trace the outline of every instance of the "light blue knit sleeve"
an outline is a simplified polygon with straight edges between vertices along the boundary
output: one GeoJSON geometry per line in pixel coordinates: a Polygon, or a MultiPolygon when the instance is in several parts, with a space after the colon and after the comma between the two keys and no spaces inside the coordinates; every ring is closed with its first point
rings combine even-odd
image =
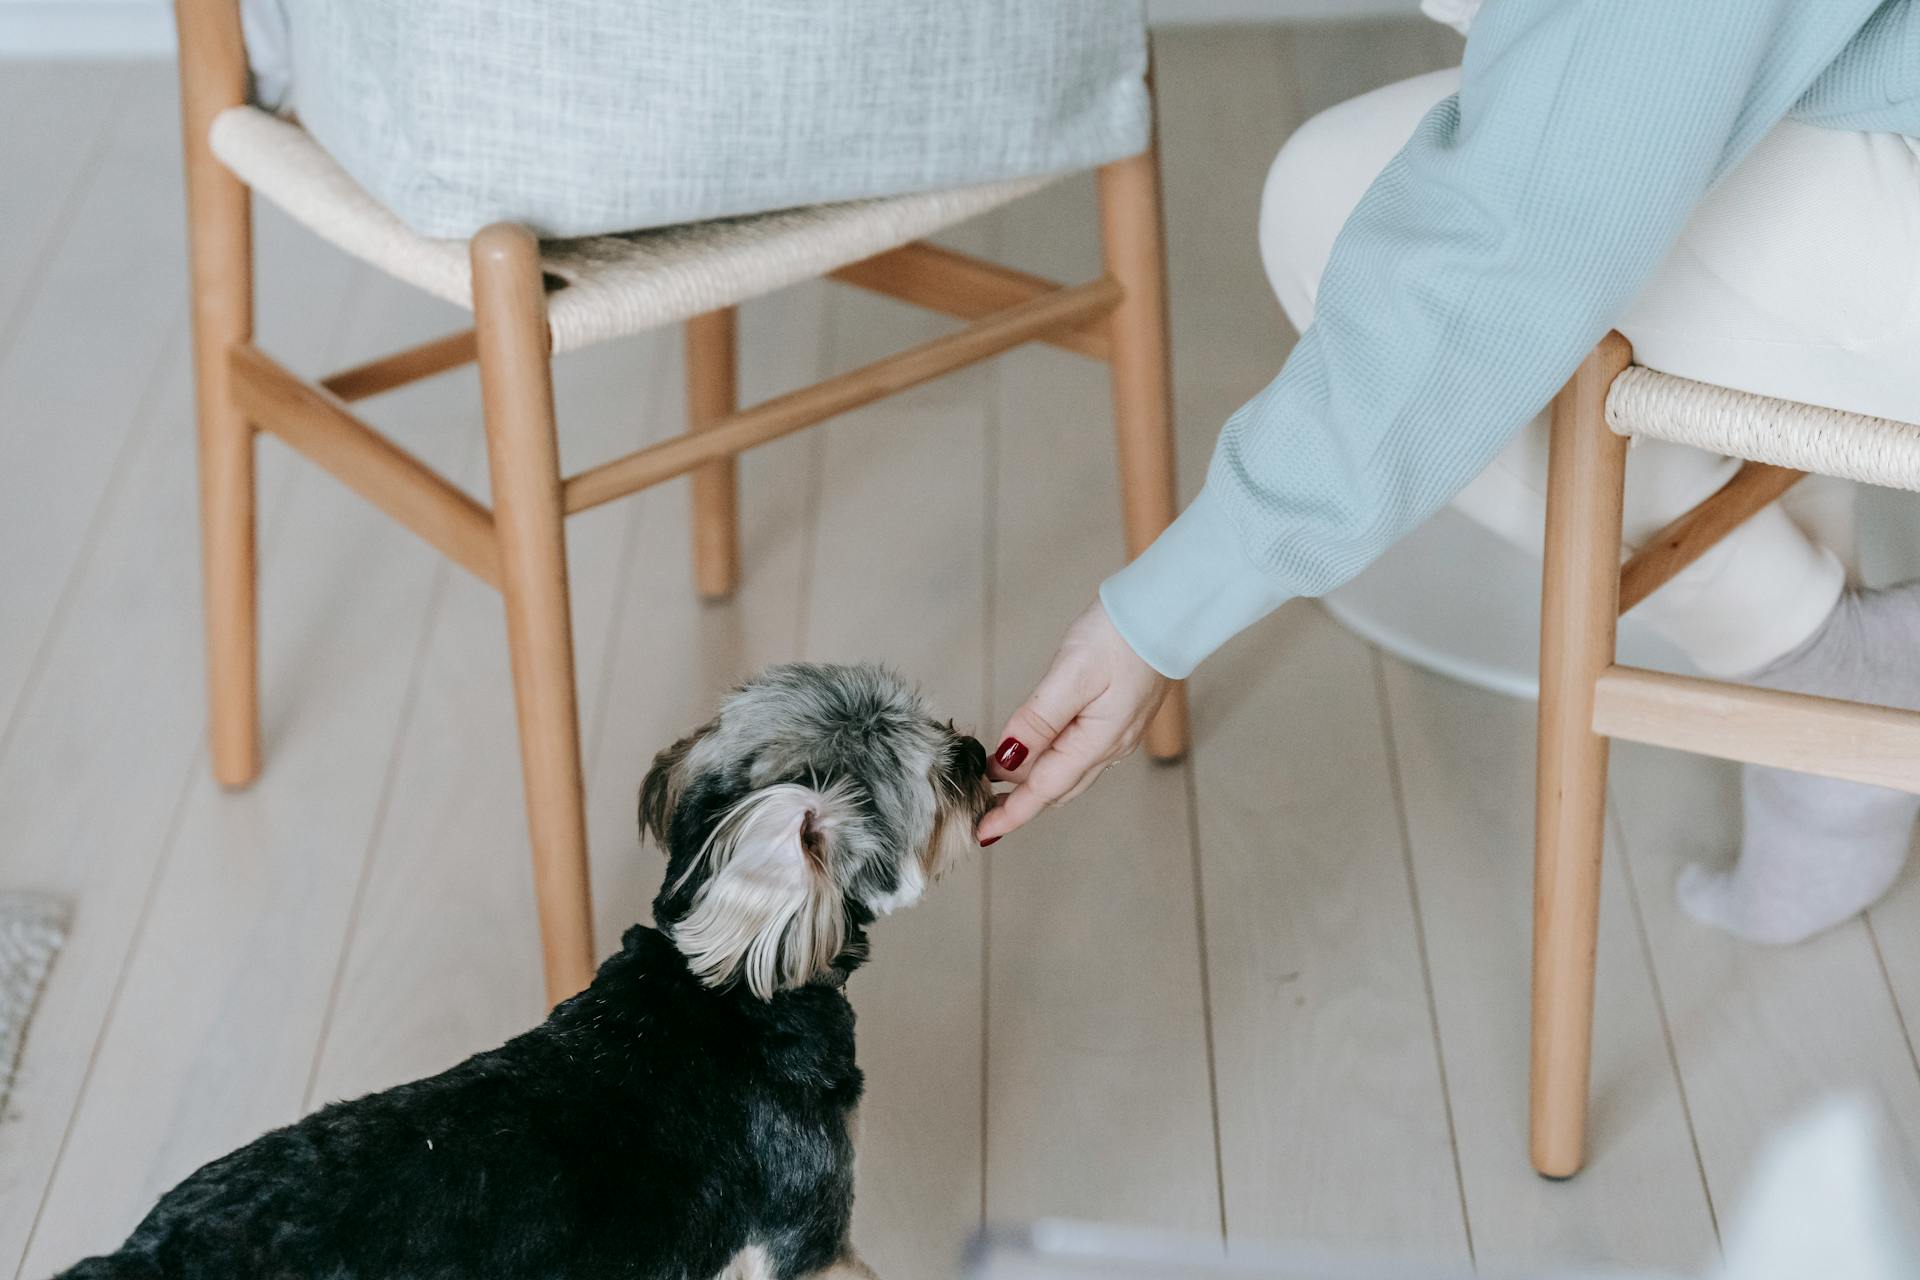
{"type": "MultiPolygon", "coordinates": [[[[1137,561],[1102,584],[1101,597],[1122,635],[1163,674],[1182,678],[1229,637],[1291,597],[1321,594],[1342,584],[1466,485],[1560,386],[1660,263],[1703,194],[1823,75],[1882,4],[1876,0],[1492,0],[1468,40],[1460,92],[1433,110],[1363,198],[1337,239],[1317,297],[1317,315],[1275,380],[1226,423],[1200,497],[1137,561]]],[[[1840,86],[1841,96],[1872,97],[1879,86],[1840,86]]]]}

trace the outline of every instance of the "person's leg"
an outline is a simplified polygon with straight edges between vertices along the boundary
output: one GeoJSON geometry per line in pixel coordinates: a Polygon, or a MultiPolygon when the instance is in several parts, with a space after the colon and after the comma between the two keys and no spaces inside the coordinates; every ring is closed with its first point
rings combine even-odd
{"type": "MultiPolygon", "coordinates": [[[[1639,606],[1638,615],[1708,673],[1776,688],[1920,709],[1920,672],[1901,658],[1920,631],[1920,586],[1912,584],[1877,593],[1848,590],[1840,557],[1812,540],[1778,503],[1762,512],[1639,606]]],[[[1743,835],[1738,861],[1729,871],[1688,866],[1677,885],[1681,905],[1696,919],[1755,942],[1794,943],[1852,917],[1888,891],[1905,864],[1919,799],[1894,791],[1755,766],[1743,767],[1743,835]]],[[[1630,544],[1715,492],[1736,465],[1686,447],[1640,441],[1628,454],[1628,537],[1630,544]]],[[[1533,458],[1544,431],[1533,425],[1453,505],[1517,544],[1537,549],[1544,515],[1544,470],[1533,458]]],[[[1844,529],[1845,508],[1827,521],[1844,529]]]]}
{"type": "MultiPolygon", "coordinates": [[[[1920,368],[1900,356],[1919,339],[1914,266],[1920,235],[1920,166],[1900,139],[1815,130],[1785,125],[1697,213],[1680,248],[1621,323],[1642,363],[1687,377],[1887,416],[1920,419],[1920,368]]],[[[1901,658],[1920,629],[1920,587],[1865,594],[1847,590],[1841,555],[1851,556],[1851,490],[1812,480],[1794,501],[1764,510],[1642,605],[1637,614],[1710,674],[1894,706],[1920,706],[1920,690],[1901,658]]],[[[1695,917],[1755,940],[1791,942],[1849,917],[1886,891],[1904,861],[1917,802],[1901,793],[1750,767],[1743,775],[1746,833],[1737,869],[1723,874],[1690,868],[1681,885],[1682,902],[1695,917]]],[[[1441,72],[1382,89],[1316,117],[1283,148],[1268,178],[1260,245],[1276,294],[1298,328],[1309,324],[1319,276],[1346,214],[1421,118],[1458,81],[1441,72]]],[[[1740,464],[1683,447],[1641,441],[1630,454],[1625,532],[1629,548],[1721,487],[1740,464]]],[[[1544,516],[1545,419],[1531,423],[1453,505],[1492,531],[1538,553],[1544,516]]]]}
{"type": "Polygon", "coordinates": [[[1391,84],[1335,106],[1308,120],[1285,141],[1271,166],[1264,187],[1258,225],[1259,250],[1272,287],[1296,329],[1304,329],[1311,318],[1319,281],[1341,227],[1377,175],[1404,145],[1427,112],[1458,89],[1460,74],[1458,68],[1433,72],[1391,84]]]}
{"type": "MultiPolygon", "coordinates": [[[[1757,942],[1795,943],[1858,914],[1892,887],[1907,859],[1920,798],[1890,790],[1751,765],[1743,767],[1743,839],[1737,864],[1725,871],[1690,865],[1677,885],[1681,904],[1694,918],[1757,942]]],[[[1820,629],[1802,645],[1746,679],[1766,687],[1920,710],[1920,667],[1910,661],[1914,637],[1920,636],[1920,583],[1912,582],[1880,591],[1847,590],[1820,629]]]]}
{"type": "MultiPolygon", "coordinates": [[[[1841,562],[1813,542],[1778,505],[1761,513],[1644,603],[1636,615],[1704,671],[1727,677],[1757,670],[1805,642],[1829,615],[1843,586],[1841,562]]],[[[1320,276],[1347,215],[1427,111],[1458,87],[1457,69],[1411,78],[1338,105],[1306,122],[1283,146],[1269,171],[1260,217],[1260,249],[1275,294],[1297,330],[1310,324],[1320,276]]],[[[1453,502],[1455,509],[1517,546],[1540,555],[1545,508],[1548,423],[1544,412],[1534,419],[1453,502]]],[[[1629,453],[1623,535],[1630,553],[1654,532],[1722,487],[1739,468],[1739,461],[1672,444],[1642,441],[1629,453]]]]}
{"type": "MultiPolygon", "coordinates": [[[[1778,503],[1760,512],[1642,603],[1632,615],[1674,646],[1701,672],[1723,678],[1742,677],[1761,669],[1804,643],[1830,616],[1845,587],[1846,570],[1839,556],[1814,540],[1778,503]]],[[[1622,537],[1628,555],[1638,550],[1652,534],[1718,491],[1739,470],[1739,461],[1664,442],[1638,440],[1629,451],[1622,537]]],[[[1451,505],[1505,540],[1539,555],[1544,527],[1547,426],[1544,417],[1532,422],[1451,505]]]]}
{"type": "MultiPolygon", "coordinates": [[[[1644,363],[1689,377],[1792,399],[1907,420],[1920,419],[1920,373],[1913,360],[1920,270],[1920,167],[1906,139],[1820,129],[1783,124],[1703,204],[1659,275],[1621,321],[1644,363]]],[[[1920,800],[1895,792],[1750,766],[1743,771],[1744,836],[1738,862],[1728,871],[1689,867],[1678,886],[1682,903],[1694,917],[1753,940],[1789,944],[1851,917],[1890,888],[1905,862],[1920,800]]],[[[1810,639],[1746,676],[1759,685],[1912,709],[1920,706],[1920,681],[1907,657],[1920,630],[1920,586],[1909,584],[1878,592],[1847,591],[1810,639]]],[[[1785,505],[1795,521],[1850,557],[1851,505],[1831,482],[1814,480],[1785,505]]]]}

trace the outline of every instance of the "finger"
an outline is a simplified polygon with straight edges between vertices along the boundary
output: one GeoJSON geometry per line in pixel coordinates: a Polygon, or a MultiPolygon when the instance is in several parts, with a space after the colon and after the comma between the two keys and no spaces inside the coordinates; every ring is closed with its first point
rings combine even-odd
{"type": "Polygon", "coordinates": [[[990,756],[989,776],[996,781],[1025,782],[1042,757],[1048,754],[1058,736],[1071,725],[1077,715],[1092,700],[1093,694],[1083,690],[1079,671],[1065,668],[1057,660],[1027,700],[1012,714],[990,756]]]}
{"type": "Polygon", "coordinates": [[[1030,784],[1023,784],[1002,797],[1001,802],[983,816],[976,829],[976,840],[983,846],[990,845],[1023,827],[1047,807],[1046,799],[1033,791],[1030,784]]]}
{"type": "Polygon", "coordinates": [[[1018,829],[1075,790],[1086,776],[1099,768],[1099,757],[1092,759],[1066,751],[1057,746],[1034,764],[1029,778],[1003,797],[1000,803],[983,816],[976,830],[977,838],[984,842],[994,841],[1018,829]]]}

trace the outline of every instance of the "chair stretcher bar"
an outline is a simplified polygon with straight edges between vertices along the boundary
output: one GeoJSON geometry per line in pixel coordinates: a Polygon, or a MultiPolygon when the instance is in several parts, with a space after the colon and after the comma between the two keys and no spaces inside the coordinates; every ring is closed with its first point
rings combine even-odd
{"type": "Polygon", "coordinates": [[[341,371],[321,379],[319,385],[344,402],[357,401],[474,362],[477,358],[476,332],[469,328],[341,371]]]}
{"type": "Polygon", "coordinates": [[[349,411],[337,395],[301,379],[250,344],[241,344],[230,351],[230,373],[235,400],[257,428],[272,433],[490,585],[500,586],[500,566],[491,512],[413,455],[396,445],[349,411]]]}
{"type": "Polygon", "coordinates": [[[731,456],[1033,340],[1080,326],[1109,313],[1122,298],[1121,285],[1109,276],[1051,292],[994,313],[962,329],[703,426],[699,432],[676,437],[568,477],[563,484],[563,505],[568,514],[586,510],[694,470],[716,459],[731,456]]]}
{"type": "Polygon", "coordinates": [[[1615,665],[1604,670],[1596,681],[1592,728],[1596,734],[1700,754],[1920,793],[1920,713],[1615,665]]]}
{"type": "MultiPolygon", "coordinates": [[[[970,321],[1055,292],[1062,287],[1058,282],[919,240],[831,272],[833,279],[930,310],[970,321]]],[[[1104,327],[1097,320],[1041,336],[1038,340],[1100,360],[1110,360],[1110,347],[1104,327]]]]}
{"type": "Polygon", "coordinates": [[[1625,614],[1707,552],[1731,531],[1790,490],[1806,473],[1750,460],[1719,491],[1654,534],[1621,570],[1619,612],[1625,614]]]}
{"type": "MultiPolygon", "coordinates": [[[[467,330],[332,375],[317,384],[306,382],[249,343],[231,349],[229,361],[235,399],[254,426],[275,435],[487,583],[499,587],[500,567],[492,514],[485,507],[352,413],[345,404],[473,360],[474,334],[467,330]]],[[[922,383],[1029,341],[1080,331],[1111,313],[1123,294],[1117,280],[1103,277],[1080,286],[1051,288],[986,315],[961,330],[759,405],[712,424],[582,472],[563,482],[565,512],[586,510],[922,383]]]]}

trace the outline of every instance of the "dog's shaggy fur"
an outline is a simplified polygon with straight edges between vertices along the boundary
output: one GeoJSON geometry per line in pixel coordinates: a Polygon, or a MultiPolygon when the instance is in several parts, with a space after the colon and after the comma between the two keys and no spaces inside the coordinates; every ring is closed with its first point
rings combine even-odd
{"type": "Polygon", "coordinates": [[[729,696],[716,720],[659,755],[641,790],[641,821],[669,858],[652,928],[634,926],[587,990],[561,1004],[541,1026],[437,1076],[322,1110],[201,1168],[164,1197],[116,1254],[80,1262],[66,1277],[373,1278],[583,1277],[685,1280],[725,1275],[865,1274],[847,1239],[853,1192],[852,1113],[862,1091],[844,979],[865,958],[865,927],[876,915],[911,902],[963,847],[992,797],[980,743],[928,718],[913,694],[879,668],[794,665],[772,669],[729,696]]]}

